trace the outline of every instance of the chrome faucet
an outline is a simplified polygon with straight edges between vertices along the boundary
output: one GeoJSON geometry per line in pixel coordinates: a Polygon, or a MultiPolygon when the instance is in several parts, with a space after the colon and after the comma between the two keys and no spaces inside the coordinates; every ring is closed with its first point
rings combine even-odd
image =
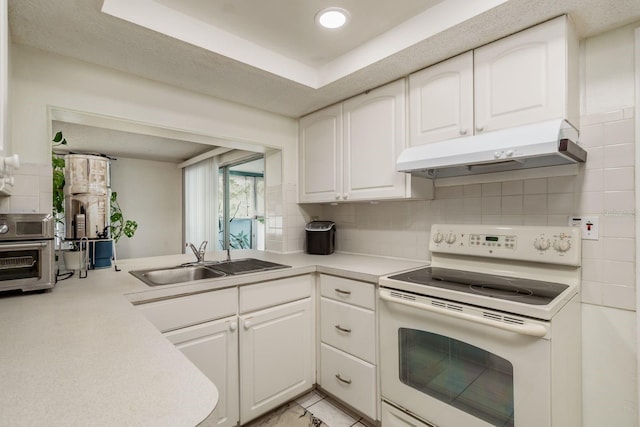
{"type": "Polygon", "coordinates": [[[186,246],[190,248],[193,252],[197,259],[198,264],[199,263],[203,263],[204,261],[205,253],[205,249],[208,243],[208,241],[203,241],[200,245],[200,246],[197,250],[195,247],[192,243],[187,243],[186,246]]]}
{"type": "Polygon", "coordinates": [[[226,261],[229,262],[231,261],[230,248],[231,247],[227,247],[226,252],[227,252],[226,257],[226,261]]]}

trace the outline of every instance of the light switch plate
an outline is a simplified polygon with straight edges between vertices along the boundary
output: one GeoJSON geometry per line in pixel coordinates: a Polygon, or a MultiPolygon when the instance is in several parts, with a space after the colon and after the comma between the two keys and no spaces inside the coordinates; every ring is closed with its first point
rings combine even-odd
{"type": "Polygon", "coordinates": [[[599,216],[570,216],[569,219],[569,226],[580,227],[581,231],[581,235],[583,240],[599,240],[599,216]]]}

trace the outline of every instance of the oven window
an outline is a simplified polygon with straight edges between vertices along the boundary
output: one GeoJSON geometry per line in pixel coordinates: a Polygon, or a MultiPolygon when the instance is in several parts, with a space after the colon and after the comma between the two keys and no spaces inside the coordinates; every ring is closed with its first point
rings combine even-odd
{"type": "Polygon", "coordinates": [[[399,373],[401,382],[428,395],[496,426],[513,426],[513,367],[510,362],[483,349],[440,335],[423,331],[405,328],[400,328],[398,332],[399,346],[399,373]]]}
{"type": "Polygon", "coordinates": [[[9,280],[20,279],[39,278],[40,274],[38,266],[39,252],[38,250],[12,250],[0,252],[0,280],[9,280]]]}

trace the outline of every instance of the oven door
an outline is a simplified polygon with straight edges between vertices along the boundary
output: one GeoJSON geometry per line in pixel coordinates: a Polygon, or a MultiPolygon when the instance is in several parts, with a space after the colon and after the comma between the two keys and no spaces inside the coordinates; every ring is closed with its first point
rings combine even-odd
{"type": "Polygon", "coordinates": [[[433,425],[441,427],[456,426],[474,427],[487,426],[500,426],[537,427],[551,425],[550,379],[551,351],[547,323],[455,303],[380,287],[380,350],[381,394],[384,399],[433,425]]]}
{"type": "Polygon", "coordinates": [[[0,291],[19,289],[26,291],[49,288],[53,287],[55,283],[53,259],[53,244],[51,240],[43,240],[41,241],[28,241],[6,242],[0,243],[0,291]]]}

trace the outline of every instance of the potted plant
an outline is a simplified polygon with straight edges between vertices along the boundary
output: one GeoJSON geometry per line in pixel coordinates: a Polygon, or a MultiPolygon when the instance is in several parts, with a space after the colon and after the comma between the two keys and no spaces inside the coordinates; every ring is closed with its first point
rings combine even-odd
{"type": "MultiPolygon", "coordinates": [[[[64,197],[65,175],[65,159],[55,154],[53,148],[62,145],[68,145],[61,131],[57,132],[52,140],[52,176],[53,194],[52,212],[54,219],[54,229],[56,249],[61,249],[64,236],[64,197]]],[[[73,243],[69,243],[69,247],[62,252],[65,265],[68,270],[79,270],[81,262],[78,247],[73,243]]],[[[54,260],[58,261],[59,257],[57,252],[54,260]]]]}
{"type": "Polygon", "coordinates": [[[98,233],[100,238],[111,238],[112,240],[99,241],[94,242],[95,247],[95,251],[91,250],[91,261],[94,268],[102,268],[111,266],[111,261],[113,258],[113,245],[117,243],[123,236],[130,238],[134,235],[137,229],[138,225],[135,220],[125,219],[121,208],[117,199],[117,192],[112,192],[110,198],[110,224],[102,233],[98,233]]]}
{"type": "Polygon", "coordinates": [[[65,168],[65,159],[56,155],[53,150],[53,147],[67,144],[66,140],[63,136],[62,132],[57,132],[52,141],[52,162],[53,184],[53,213],[56,224],[56,236],[60,238],[59,234],[60,228],[59,226],[64,224],[63,216],[64,212],[64,194],[65,176],[64,172],[65,168]]]}
{"type": "Polygon", "coordinates": [[[123,235],[129,238],[133,237],[137,229],[138,225],[136,221],[124,218],[122,211],[117,199],[117,192],[111,192],[110,201],[110,223],[109,230],[111,238],[112,238],[116,244],[123,235]]]}

